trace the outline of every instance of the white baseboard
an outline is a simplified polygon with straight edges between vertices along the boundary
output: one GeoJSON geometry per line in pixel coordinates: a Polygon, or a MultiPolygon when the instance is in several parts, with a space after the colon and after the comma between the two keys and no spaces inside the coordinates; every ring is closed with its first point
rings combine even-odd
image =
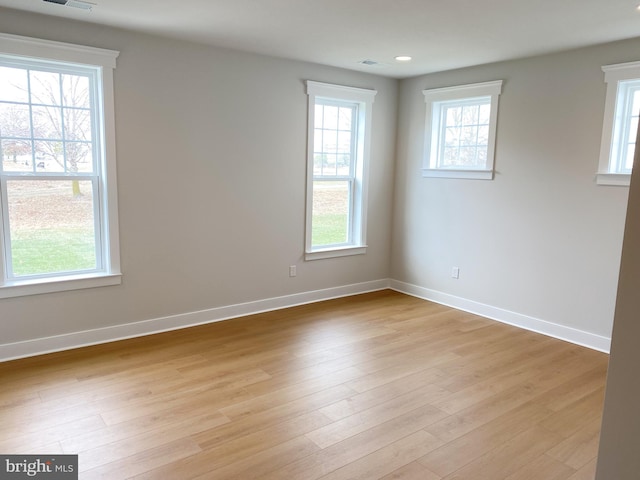
{"type": "Polygon", "coordinates": [[[153,319],[109,327],[29,340],[7,344],[0,344],[0,362],[132,338],[210,323],[231,319],[247,315],[270,311],[337,298],[391,288],[396,291],[472,313],[491,319],[580,345],[596,350],[608,353],[610,348],[610,338],[553,323],[448,294],[395,280],[383,279],[373,281],[277,297],[153,319]]]}
{"type": "Polygon", "coordinates": [[[66,350],[158,333],[235,318],[242,316],[281,309],[310,303],[385,289],[389,288],[389,279],[373,281],[289,295],[175,315],[109,327],[29,340],[7,344],[0,344],[0,362],[43,354],[66,350]]]}
{"type": "Polygon", "coordinates": [[[390,280],[390,288],[396,291],[472,313],[498,321],[586,347],[609,354],[611,339],[606,337],[565,326],[477,302],[437,291],[395,280],[390,280]]]}

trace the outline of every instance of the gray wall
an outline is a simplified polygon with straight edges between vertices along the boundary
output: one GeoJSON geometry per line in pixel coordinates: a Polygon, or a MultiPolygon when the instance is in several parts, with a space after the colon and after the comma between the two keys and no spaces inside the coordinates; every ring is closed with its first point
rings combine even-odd
{"type": "Polygon", "coordinates": [[[366,74],[209,47],[0,8],[0,32],[113,49],[121,52],[115,73],[117,156],[121,258],[124,277],[120,286],[0,300],[0,344],[115,325],[302,292],[387,278],[389,271],[393,166],[397,107],[397,81],[366,74]],[[303,263],[304,238],[307,98],[303,82],[307,79],[379,90],[373,108],[373,139],[369,186],[368,254],[303,263]],[[288,265],[298,264],[298,277],[288,278],[288,265]]]}
{"type": "Polygon", "coordinates": [[[402,81],[400,89],[395,203],[391,277],[400,281],[606,337],[611,333],[628,187],[596,186],[595,176],[598,166],[606,86],[601,65],[638,60],[639,39],[573,51],[423,76],[402,81]],[[504,80],[499,109],[495,165],[497,173],[494,181],[422,178],[420,170],[422,164],[425,115],[423,89],[487,81],[504,80]],[[460,267],[460,279],[451,279],[452,266],[460,267]]]}

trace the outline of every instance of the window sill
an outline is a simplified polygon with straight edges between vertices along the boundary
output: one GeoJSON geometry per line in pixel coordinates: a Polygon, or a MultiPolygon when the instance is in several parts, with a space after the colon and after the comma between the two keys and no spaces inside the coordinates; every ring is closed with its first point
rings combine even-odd
{"type": "Polygon", "coordinates": [[[603,173],[598,173],[596,177],[596,182],[598,185],[621,186],[630,186],[630,180],[631,174],[603,173]]]}
{"type": "Polygon", "coordinates": [[[470,179],[493,180],[494,173],[493,170],[473,170],[451,169],[432,169],[422,168],[422,176],[429,178],[447,178],[470,179]]]}
{"type": "Polygon", "coordinates": [[[333,248],[326,249],[320,250],[320,249],[305,253],[305,260],[307,261],[323,259],[329,258],[340,257],[364,254],[366,253],[366,245],[364,246],[352,246],[333,248]]]}
{"type": "Polygon", "coordinates": [[[121,273],[115,274],[102,274],[80,275],[23,281],[17,281],[0,286],[0,299],[7,298],[65,291],[99,287],[116,285],[121,284],[121,273]]]}

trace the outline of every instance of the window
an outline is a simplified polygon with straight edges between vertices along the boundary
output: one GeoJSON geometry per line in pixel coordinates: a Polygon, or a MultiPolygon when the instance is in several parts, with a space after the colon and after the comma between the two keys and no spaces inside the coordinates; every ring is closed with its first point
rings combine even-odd
{"type": "Polygon", "coordinates": [[[366,180],[370,143],[371,110],[376,91],[307,81],[308,106],[308,162],[306,244],[306,260],[366,253],[366,180]]]}
{"type": "Polygon", "coordinates": [[[116,52],[8,35],[0,35],[0,259],[0,298],[120,283],[115,172],[112,71],[115,66],[116,52]]]}
{"type": "Polygon", "coordinates": [[[422,176],[429,177],[493,179],[494,153],[498,105],[498,98],[501,92],[502,80],[485,83],[423,90],[427,107],[426,122],[425,159],[422,176]]]}
{"type": "Polygon", "coordinates": [[[622,64],[612,65],[602,67],[605,74],[605,80],[607,87],[600,158],[597,180],[598,185],[629,185],[630,175],[632,169],[638,125],[638,117],[640,110],[640,61],[622,64]]]}

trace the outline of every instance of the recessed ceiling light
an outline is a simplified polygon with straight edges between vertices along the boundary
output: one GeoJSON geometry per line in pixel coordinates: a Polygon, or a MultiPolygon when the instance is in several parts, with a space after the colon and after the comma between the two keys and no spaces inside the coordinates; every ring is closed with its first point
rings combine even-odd
{"type": "Polygon", "coordinates": [[[400,56],[396,56],[395,59],[396,61],[401,62],[408,62],[412,60],[412,57],[410,56],[402,55],[400,56]]]}

